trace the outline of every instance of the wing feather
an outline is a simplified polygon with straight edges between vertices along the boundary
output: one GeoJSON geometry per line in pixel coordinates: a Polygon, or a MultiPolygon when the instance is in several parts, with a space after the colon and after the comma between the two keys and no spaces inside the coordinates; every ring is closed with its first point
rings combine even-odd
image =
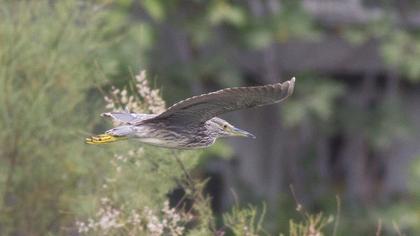
{"type": "Polygon", "coordinates": [[[182,124],[201,123],[221,114],[241,109],[262,106],[280,102],[285,99],[293,93],[295,81],[295,77],[290,80],[282,83],[280,83],[262,86],[248,87],[241,87],[229,88],[210,93],[192,97],[179,102],[171,106],[164,112],[154,118],[150,119],[146,121],[161,121],[165,119],[182,124]]]}

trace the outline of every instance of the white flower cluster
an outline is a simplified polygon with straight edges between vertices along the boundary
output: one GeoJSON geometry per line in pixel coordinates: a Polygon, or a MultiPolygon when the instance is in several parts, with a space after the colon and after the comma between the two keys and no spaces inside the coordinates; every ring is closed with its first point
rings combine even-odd
{"type": "Polygon", "coordinates": [[[153,236],[161,236],[166,235],[179,236],[185,234],[185,225],[193,219],[192,215],[178,212],[173,208],[169,208],[169,203],[167,200],[158,215],[154,211],[147,207],[142,211],[131,210],[130,212],[126,212],[123,207],[120,209],[112,207],[112,201],[108,198],[101,198],[101,207],[97,213],[95,219],[89,218],[86,222],[80,221],[75,222],[80,234],[87,234],[92,232],[99,233],[102,235],[112,234],[115,230],[122,229],[130,234],[127,235],[143,234],[153,236]]]}
{"type": "Polygon", "coordinates": [[[110,199],[106,198],[101,198],[101,207],[96,214],[96,219],[88,218],[87,222],[79,221],[76,222],[76,225],[78,228],[79,233],[87,233],[91,231],[100,231],[106,233],[111,230],[120,228],[125,226],[126,223],[120,218],[122,211],[119,209],[112,207],[110,199]]]}
{"type": "Polygon", "coordinates": [[[142,99],[141,103],[134,95],[128,95],[128,91],[125,89],[120,90],[112,86],[110,95],[105,96],[104,99],[107,103],[106,108],[113,111],[123,110],[127,110],[131,112],[146,113],[150,112],[156,114],[160,113],[164,111],[166,106],[164,101],[159,94],[160,93],[158,89],[152,89],[149,84],[148,80],[146,78],[146,73],[144,70],[140,72],[140,74],[135,76],[135,80],[136,94],[142,99]]]}
{"type": "MultiPolygon", "coordinates": [[[[127,154],[126,155],[116,154],[115,154],[113,159],[110,160],[110,164],[115,168],[117,174],[118,174],[122,173],[123,165],[129,161],[130,159],[130,163],[134,163],[138,168],[141,164],[141,163],[138,157],[142,156],[144,152],[143,147],[141,147],[136,150],[129,150],[127,154]]],[[[110,179],[106,179],[108,183],[110,179]]]]}
{"type": "Polygon", "coordinates": [[[164,101],[159,94],[160,93],[158,89],[152,89],[149,85],[148,81],[146,78],[146,73],[143,69],[143,71],[141,71],[139,75],[136,75],[136,85],[137,91],[139,94],[144,100],[149,110],[153,113],[158,114],[164,111],[166,106],[165,102],[164,101]]]}
{"type": "Polygon", "coordinates": [[[185,226],[184,225],[188,222],[192,220],[192,215],[188,214],[183,214],[177,213],[175,209],[169,207],[169,203],[170,202],[166,201],[162,210],[161,209],[162,216],[159,218],[158,216],[154,215],[152,210],[147,208],[145,210],[145,214],[148,220],[147,227],[148,232],[153,236],[168,235],[178,236],[183,234],[185,230],[185,226]]]}

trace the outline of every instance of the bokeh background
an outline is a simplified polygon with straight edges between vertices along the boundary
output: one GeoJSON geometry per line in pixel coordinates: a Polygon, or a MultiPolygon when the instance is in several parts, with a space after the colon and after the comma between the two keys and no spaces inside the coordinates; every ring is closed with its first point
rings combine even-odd
{"type": "Polygon", "coordinates": [[[264,235],[292,234],[290,220],[307,219],[295,208],[300,205],[310,214],[321,214],[332,219],[322,231],[323,235],[420,235],[420,3],[414,0],[305,0],[299,1],[281,0],[211,1],[189,0],[179,1],[155,0],[75,1],[1,1],[0,8],[0,235],[80,235],[76,221],[93,217],[104,194],[124,206],[137,204],[137,208],[158,205],[166,199],[178,199],[182,188],[163,172],[171,172],[171,152],[145,146],[147,155],[164,168],[152,173],[147,173],[152,167],[139,170],[130,162],[124,164],[125,170],[111,192],[104,184],[112,173],[119,173],[112,161],[117,153],[141,145],[135,142],[114,144],[99,148],[82,144],[86,135],[103,131],[112,125],[100,119],[99,114],[107,109],[103,96],[114,88],[132,88],[132,78],[141,70],[146,69],[150,86],[158,89],[168,105],[187,97],[227,87],[260,85],[284,81],[296,76],[295,93],[285,103],[223,115],[233,124],[256,135],[257,139],[237,139],[219,140],[215,146],[205,151],[187,153],[192,173],[195,178],[208,181],[204,190],[210,201],[212,220],[219,233],[234,234],[224,216],[237,207],[252,205],[251,209],[265,209],[264,235]]]}

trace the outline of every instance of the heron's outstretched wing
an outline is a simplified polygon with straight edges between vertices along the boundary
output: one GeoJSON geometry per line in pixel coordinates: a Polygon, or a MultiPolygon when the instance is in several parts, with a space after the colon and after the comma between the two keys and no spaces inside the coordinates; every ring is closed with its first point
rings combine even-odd
{"type": "Polygon", "coordinates": [[[250,87],[243,87],[229,88],[210,93],[192,97],[177,103],[170,107],[164,112],[157,116],[145,121],[162,121],[166,119],[177,124],[194,124],[204,122],[218,115],[236,110],[266,105],[276,103],[283,100],[293,93],[295,81],[295,77],[290,80],[282,83],[280,83],[262,86],[250,87]]]}

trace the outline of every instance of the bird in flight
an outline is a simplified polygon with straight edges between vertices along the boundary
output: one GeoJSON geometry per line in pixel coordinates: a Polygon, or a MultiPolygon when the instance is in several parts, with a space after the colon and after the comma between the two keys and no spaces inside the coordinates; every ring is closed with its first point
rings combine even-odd
{"type": "Polygon", "coordinates": [[[102,134],[86,138],[86,143],[91,144],[102,144],[127,139],[136,139],[144,143],[167,148],[180,149],[192,149],[205,148],[213,144],[217,138],[234,136],[256,138],[250,133],[235,127],[226,121],[216,116],[229,112],[242,109],[262,106],[281,102],[293,93],[295,82],[294,76],[291,80],[281,83],[272,84],[263,86],[229,88],[189,98],[181,101],[175,104],[160,114],[144,114],[124,112],[113,112],[103,113],[102,116],[109,117],[119,122],[119,126],[109,130],[102,134]]]}

